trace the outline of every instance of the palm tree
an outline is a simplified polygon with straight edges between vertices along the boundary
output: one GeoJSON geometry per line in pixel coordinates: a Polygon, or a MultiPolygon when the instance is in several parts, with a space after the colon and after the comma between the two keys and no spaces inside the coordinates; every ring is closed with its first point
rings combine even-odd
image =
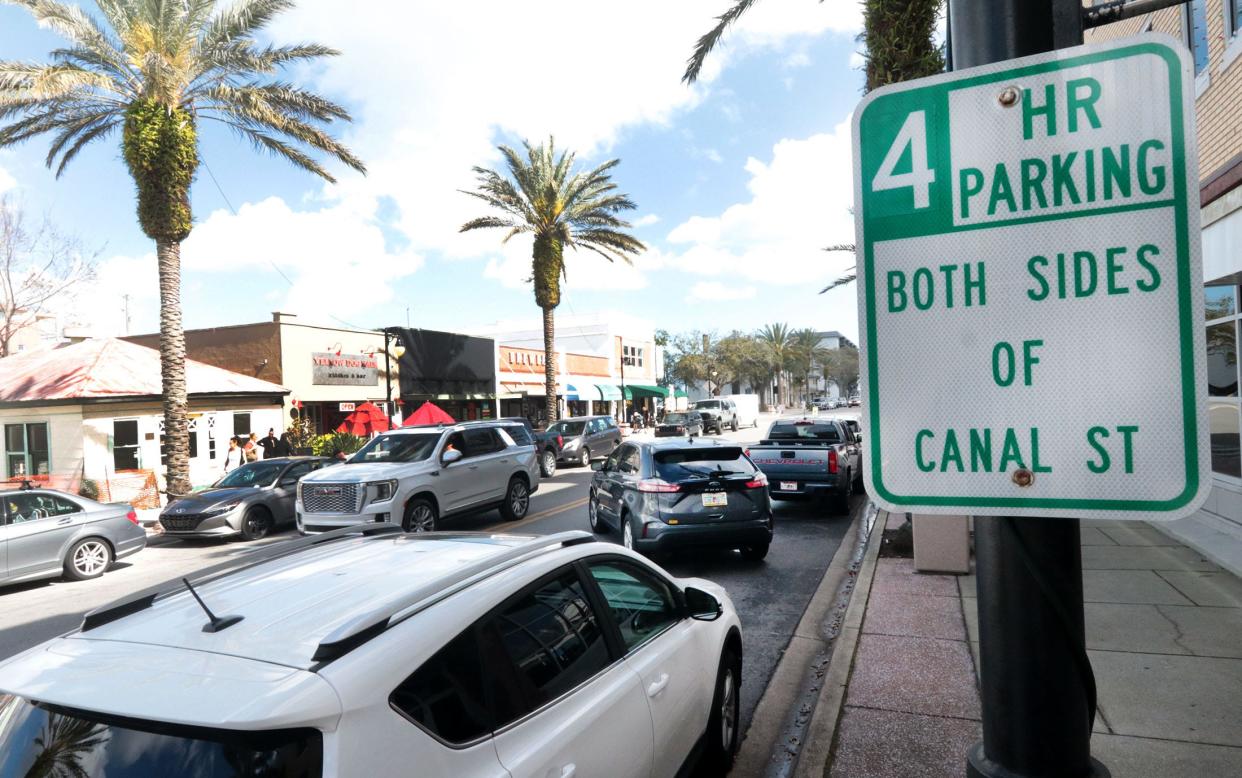
{"type": "Polygon", "coordinates": [[[198,120],[220,121],[259,148],[331,182],[334,178],[312,155],[318,151],[362,173],[365,165],[321,127],[351,118],[344,108],[318,95],[270,77],[285,66],[339,53],[318,43],[284,46],[259,45],[253,38],[278,14],[294,6],[293,0],[239,0],[217,7],[217,0],[96,0],[106,25],[74,5],[53,0],[0,0],[24,7],[43,25],[68,39],[69,46],[51,52],[52,64],[0,61],[0,123],[0,149],[46,133],[53,136],[46,163],[59,177],[84,147],[121,129],[123,157],[137,188],[138,217],[142,230],[156,243],[160,296],[160,351],[167,461],[167,492],[179,495],[190,492],[184,338],[180,302],[180,245],[193,228],[189,190],[199,164],[197,128],[198,120]]]}
{"type": "Polygon", "coordinates": [[[545,358],[546,415],[549,423],[558,419],[556,362],[554,344],[554,311],[561,299],[561,281],[566,275],[564,249],[588,249],[611,261],[618,259],[630,263],[630,255],[646,250],[644,244],[624,231],[632,226],[616,215],[637,206],[626,195],[619,193],[608,172],[621,161],[615,158],[587,172],[573,173],[575,154],[562,152],[557,156],[552,137],[547,143],[534,147],[524,140],[525,158],[509,146],[498,146],[505,160],[508,176],[476,165],[477,190],[463,192],[486,203],[500,213],[471,220],[460,227],[461,232],[485,228],[506,228],[502,244],[519,234],[533,235],[532,274],[536,304],[542,309],[545,358]]]}
{"type": "Polygon", "coordinates": [[[758,333],[758,338],[767,350],[769,358],[777,377],[777,390],[782,403],[787,399],[784,374],[789,364],[793,348],[793,338],[791,328],[786,323],[772,323],[764,326],[758,333]]]}
{"type": "Polygon", "coordinates": [[[820,345],[821,337],[817,331],[808,328],[798,330],[792,333],[792,358],[797,367],[804,394],[808,394],[809,386],[809,377],[814,365],[823,363],[828,353],[828,349],[820,345]]]}

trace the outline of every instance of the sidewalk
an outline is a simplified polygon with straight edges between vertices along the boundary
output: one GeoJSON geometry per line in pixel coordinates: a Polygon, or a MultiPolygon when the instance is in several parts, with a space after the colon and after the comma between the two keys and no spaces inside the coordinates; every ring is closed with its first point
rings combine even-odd
{"type": "MultiPolygon", "coordinates": [[[[1098,687],[1099,711],[1090,749],[1117,778],[1242,775],[1242,581],[1146,523],[1083,521],[1082,536],[1087,644],[1098,687]]],[[[823,691],[806,750],[795,771],[799,776],[961,778],[967,749],[981,737],[977,668],[978,642],[974,576],[916,574],[911,559],[878,558],[880,532],[873,535],[828,676],[837,680],[823,691]]],[[[880,515],[893,527],[902,517],[880,515]]]]}

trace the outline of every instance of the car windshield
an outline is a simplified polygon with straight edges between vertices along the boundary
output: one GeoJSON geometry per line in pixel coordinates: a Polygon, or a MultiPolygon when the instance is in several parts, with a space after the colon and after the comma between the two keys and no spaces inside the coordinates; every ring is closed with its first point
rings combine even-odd
{"type": "Polygon", "coordinates": [[[562,421],[553,425],[548,431],[552,433],[559,434],[563,436],[575,436],[583,434],[586,422],[584,421],[562,421]]]}
{"type": "Polygon", "coordinates": [[[789,440],[812,439],[828,442],[842,442],[838,426],[834,423],[820,423],[805,421],[795,422],[775,422],[769,434],[767,439],[778,440],[789,440]]]}
{"type": "Polygon", "coordinates": [[[438,431],[433,433],[409,433],[382,435],[371,440],[343,464],[355,464],[379,462],[393,462],[406,463],[426,460],[430,457],[442,435],[438,431]]]}
{"type": "Polygon", "coordinates": [[[690,418],[686,413],[670,413],[665,418],[665,424],[684,424],[688,422],[690,418]]]}
{"type": "Polygon", "coordinates": [[[722,407],[721,402],[717,400],[711,401],[702,401],[696,402],[694,407],[700,409],[718,409],[722,407]]]}
{"type": "Polygon", "coordinates": [[[755,468],[744,455],[741,447],[701,447],[658,451],[652,456],[658,477],[670,483],[688,479],[715,476],[748,475],[755,473],[755,468]]]}
{"type": "Polygon", "coordinates": [[[260,775],[275,778],[317,778],[322,775],[322,735],[311,729],[246,732],[176,726],[110,719],[29,702],[19,697],[0,695],[0,776],[76,776],[80,778],[106,778],[170,775],[192,775],[198,778],[237,778],[260,775]]]}
{"type": "Polygon", "coordinates": [[[246,464],[230,472],[214,486],[223,488],[234,487],[260,487],[272,485],[288,462],[266,462],[260,461],[246,464]]]}

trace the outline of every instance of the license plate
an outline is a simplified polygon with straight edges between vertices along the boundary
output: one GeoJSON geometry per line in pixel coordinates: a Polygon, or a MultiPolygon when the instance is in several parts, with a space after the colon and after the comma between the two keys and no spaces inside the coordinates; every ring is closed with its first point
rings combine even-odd
{"type": "Polygon", "coordinates": [[[797,482],[780,482],[779,489],[782,491],[796,491],[798,487],[797,482]]]}
{"type": "Polygon", "coordinates": [[[719,507],[727,505],[728,500],[727,493],[719,492],[713,493],[702,493],[702,503],[704,507],[719,507]]]}

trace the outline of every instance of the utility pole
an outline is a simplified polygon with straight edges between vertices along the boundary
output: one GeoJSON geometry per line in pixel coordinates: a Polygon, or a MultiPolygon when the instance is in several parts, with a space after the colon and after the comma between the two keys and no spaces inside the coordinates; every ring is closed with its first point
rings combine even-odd
{"type": "MultiPolygon", "coordinates": [[[[967,778],[1099,778],[1110,773],[1089,754],[1096,702],[1095,685],[1085,647],[1080,529],[1077,518],[1025,518],[976,516],[975,531],[983,739],[968,752],[967,778]]],[[[952,67],[963,69],[1082,44],[1082,0],[948,0],[952,67]]]]}
{"type": "Polygon", "coordinates": [[[123,304],[125,328],[125,334],[126,336],[130,335],[131,320],[129,302],[130,298],[130,294],[123,294],[123,304]]]}

